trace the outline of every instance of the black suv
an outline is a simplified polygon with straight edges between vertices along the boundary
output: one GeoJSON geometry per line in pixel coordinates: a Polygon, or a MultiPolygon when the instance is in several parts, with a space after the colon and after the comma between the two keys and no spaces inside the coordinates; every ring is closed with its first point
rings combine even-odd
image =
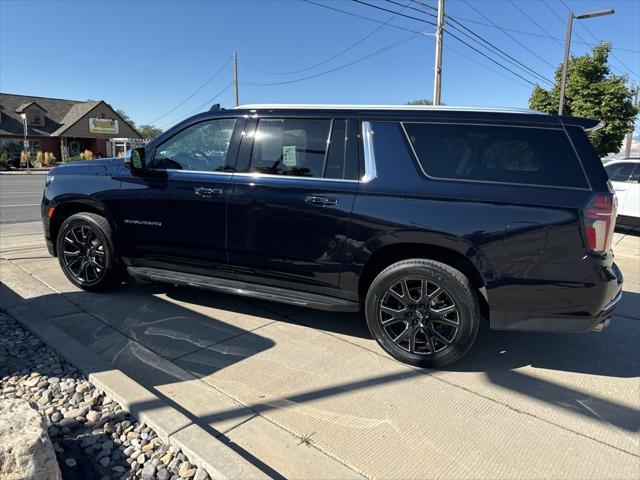
{"type": "Polygon", "coordinates": [[[69,280],[85,290],[102,290],[120,283],[125,276],[191,286],[332,311],[364,311],[369,329],[380,345],[396,359],[431,368],[455,362],[472,346],[482,317],[495,329],[573,332],[603,329],[621,297],[622,278],[610,250],[617,208],[608,177],[585,132],[598,128],[598,121],[522,110],[368,106],[250,105],[228,110],[216,108],[183,121],[142,148],[133,150],[127,159],[106,159],[67,164],[50,171],[41,205],[47,243],[69,280]]]}

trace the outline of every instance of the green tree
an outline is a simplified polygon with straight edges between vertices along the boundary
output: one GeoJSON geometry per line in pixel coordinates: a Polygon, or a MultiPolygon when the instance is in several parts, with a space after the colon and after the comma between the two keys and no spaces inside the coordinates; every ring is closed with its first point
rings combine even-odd
{"type": "Polygon", "coordinates": [[[116,113],[121,117],[134,128],[136,128],[135,122],[128,116],[124,110],[120,109],[115,109],[116,113]]]}
{"type": "MultiPolygon", "coordinates": [[[[596,132],[590,133],[589,136],[599,155],[603,157],[620,149],[625,135],[632,127],[638,112],[637,108],[633,106],[632,99],[633,91],[627,87],[627,77],[614,75],[610,72],[608,61],[611,44],[602,43],[592,48],[592,53],[570,58],[568,66],[565,99],[564,114],[602,120],[606,126],[596,132]]],[[[548,91],[536,85],[529,99],[530,108],[552,114],[558,114],[560,84],[562,76],[562,64],[556,69],[554,86],[548,91]]]]}
{"type": "Polygon", "coordinates": [[[413,100],[406,103],[408,105],[433,105],[433,104],[432,100],[424,99],[416,99],[418,100],[413,100]]]}
{"type": "Polygon", "coordinates": [[[144,139],[152,139],[160,135],[163,131],[163,130],[153,125],[148,124],[144,124],[137,127],[137,131],[141,134],[144,139]]]}

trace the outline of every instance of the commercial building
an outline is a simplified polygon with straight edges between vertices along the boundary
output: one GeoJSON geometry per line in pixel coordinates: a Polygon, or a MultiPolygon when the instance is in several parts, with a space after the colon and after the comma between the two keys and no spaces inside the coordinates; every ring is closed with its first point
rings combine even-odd
{"type": "Polygon", "coordinates": [[[76,157],[86,150],[90,150],[94,156],[112,156],[117,154],[114,147],[128,140],[132,143],[143,141],[141,135],[108,104],[104,101],[83,101],[9,94],[0,93],[0,150],[8,150],[13,157],[23,150],[24,132],[24,123],[26,119],[27,137],[27,146],[32,160],[39,151],[53,153],[58,160],[76,157]],[[110,139],[118,139],[116,143],[110,139]]]}

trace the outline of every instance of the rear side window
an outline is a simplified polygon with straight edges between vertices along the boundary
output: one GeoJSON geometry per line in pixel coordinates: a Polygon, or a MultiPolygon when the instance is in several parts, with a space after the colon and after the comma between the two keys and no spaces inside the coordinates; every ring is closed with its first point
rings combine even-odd
{"type": "Polygon", "coordinates": [[[579,188],[588,188],[583,171],[569,140],[564,130],[515,127],[491,125],[464,125],[417,123],[403,123],[409,140],[425,173],[431,177],[456,180],[493,182],[579,188]]]}
{"type": "Polygon", "coordinates": [[[622,182],[628,182],[635,168],[636,164],[630,162],[628,163],[620,163],[606,166],[605,169],[611,181],[622,182]]]}
{"type": "Polygon", "coordinates": [[[259,120],[255,131],[249,165],[239,170],[265,174],[302,177],[342,179],[355,179],[358,173],[353,170],[357,167],[357,158],[353,151],[354,140],[348,141],[349,126],[347,119],[266,118],[259,120]]]}

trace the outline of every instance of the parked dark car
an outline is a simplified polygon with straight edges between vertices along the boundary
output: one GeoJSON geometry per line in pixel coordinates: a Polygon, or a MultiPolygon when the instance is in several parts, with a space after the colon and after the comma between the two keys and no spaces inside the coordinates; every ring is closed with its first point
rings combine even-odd
{"type": "Polygon", "coordinates": [[[134,278],[202,287],[230,293],[332,311],[357,311],[363,308],[370,331],[384,349],[399,360],[420,366],[441,367],[456,361],[472,346],[482,317],[495,329],[568,332],[602,330],[621,297],[622,278],[610,248],[616,213],[615,197],[605,171],[585,132],[599,127],[597,121],[521,110],[432,107],[250,105],[231,110],[213,109],[185,120],[140,149],[134,149],[128,159],[106,159],[67,164],[53,169],[46,181],[42,210],[47,245],[72,283],[86,290],[103,290],[123,282],[125,272],[134,278]]]}

